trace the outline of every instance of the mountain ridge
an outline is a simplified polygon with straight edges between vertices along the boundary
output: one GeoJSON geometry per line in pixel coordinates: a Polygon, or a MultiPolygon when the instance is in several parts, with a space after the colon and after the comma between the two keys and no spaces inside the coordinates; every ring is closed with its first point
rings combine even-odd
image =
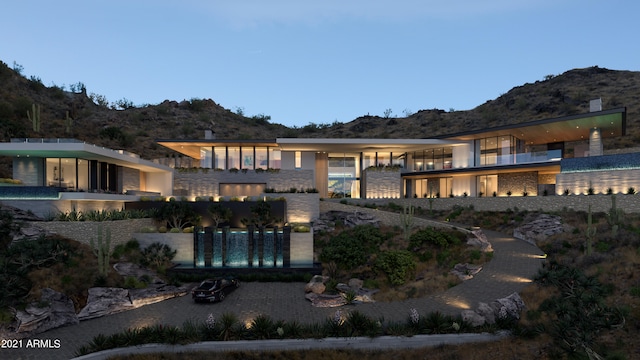
{"type": "MultiPolygon", "coordinates": [[[[592,67],[569,70],[557,76],[548,75],[544,79],[514,87],[507,92],[472,109],[463,111],[432,109],[421,110],[403,117],[364,115],[345,123],[319,124],[311,123],[301,126],[289,127],[271,122],[270,117],[262,114],[250,117],[244,116],[241,111],[234,112],[221,106],[211,99],[167,100],[155,105],[134,106],[124,99],[110,105],[101,95],[89,94],[81,82],[70,91],[54,85],[48,88],[36,77],[27,78],[0,61],[0,135],[5,142],[13,138],[75,138],[101,146],[129,151],[150,159],[169,156],[172,152],[156,144],[155,139],[203,139],[205,130],[212,130],[218,139],[260,139],[281,137],[400,138],[425,138],[467,131],[589,112],[589,100],[599,98],[603,99],[603,109],[627,106],[627,136],[606,140],[605,148],[633,148],[640,142],[640,126],[637,115],[640,111],[640,72],[592,67]],[[39,130],[26,113],[33,114],[34,104],[40,107],[39,130]]],[[[5,158],[0,167],[0,177],[10,177],[10,162],[5,158]]]]}

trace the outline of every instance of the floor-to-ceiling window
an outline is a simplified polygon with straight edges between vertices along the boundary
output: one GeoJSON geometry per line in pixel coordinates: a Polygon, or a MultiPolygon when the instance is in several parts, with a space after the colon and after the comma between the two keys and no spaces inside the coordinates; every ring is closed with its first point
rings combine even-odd
{"type": "Polygon", "coordinates": [[[53,186],[71,189],[76,189],[77,185],[76,176],[76,158],[46,158],[46,184],[49,186],[53,186]]]}
{"type": "Polygon", "coordinates": [[[359,162],[360,154],[354,154],[330,153],[328,157],[328,193],[329,197],[342,198],[342,197],[355,198],[360,198],[360,166],[359,162]]]}
{"type": "Polygon", "coordinates": [[[227,169],[226,164],[226,147],[218,147],[214,148],[214,168],[217,169],[225,170],[227,169]]]}
{"type": "Polygon", "coordinates": [[[478,196],[493,196],[494,193],[497,194],[498,188],[498,175],[482,175],[476,177],[477,185],[478,196]]]}
{"type": "Polygon", "coordinates": [[[281,150],[272,148],[268,148],[269,156],[269,162],[268,167],[274,169],[280,169],[281,167],[281,150]]]}
{"type": "Polygon", "coordinates": [[[210,147],[201,147],[200,150],[200,167],[203,168],[211,168],[212,164],[212,148],[210,147]]]}

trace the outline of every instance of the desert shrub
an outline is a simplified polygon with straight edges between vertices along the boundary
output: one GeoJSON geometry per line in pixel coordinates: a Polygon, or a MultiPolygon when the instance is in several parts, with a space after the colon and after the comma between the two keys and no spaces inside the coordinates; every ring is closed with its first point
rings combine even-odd
{"type": "Polygon", "coordinates": [[[440,231],[433,228],[424,228],[411,235],[409,239],[409,250],[412,251],[417,249],[421,249],[429,245],[434,245],[440,248],[447,248],[452,245],[457,245],[461,243],[461,239],[450,232],[440,231]]]}
{"type": "Polygon", "coordinates": [[[360,225],[344,231],[329,240],[322,250],[320,257],[321,261],[326,262],[334,262],[341,268],[345,269],[354,268],[365,264],[369,258],[370,254],[375,253],[386,237],[377,227],[370,225],[360,225]]]}
{"type": "Polygon", "coordinates": [[[171,261],[175,256],[177,252],[176,250],[172,250],[168,245],[156,242],[143,249],[141,253],[142,256],[141,260],[141,264],[158,270],[162,270],[171,264],[171,261]]]}
{"type": "Polygon", "coordinates": [[[416,263],[411,252],[404,250],[392,251],[382,252],[376,259],[374,267],[377,271],[381,271],[385,274],[392,285],[396,286],[404,284],[411,273],[416,267],[416,263]]]}

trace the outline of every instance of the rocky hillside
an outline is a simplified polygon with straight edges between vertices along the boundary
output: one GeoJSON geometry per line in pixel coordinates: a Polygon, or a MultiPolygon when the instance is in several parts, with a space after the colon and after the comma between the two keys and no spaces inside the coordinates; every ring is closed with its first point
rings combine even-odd
{"type": "MultiPolygon", "coordinates": [[[[222,107],[209,99],[194,99],[180,102],[167,100],[159,104],[136,107],[123,101],[112,105],[93,93],[88,95],[82,83],[72,87],[73,91],[54,86],[48,88],[36,77],[26,78],[0,61],[0,141],[18,137],[75,138],[106,147],[128,150],[148,159],[167,156],[169,151],[155,144],[154,139],[190,139],[203,138],[205,128],[214,130],[217,138],[229,138],[260,139],[282,137],[344,137],[401,138],[426,137],[540,119],[588,112],[589,100],[602,97],[604,109],[626,106],[628,110],[628,136],[608,141],[607,147],[634,147],[640,140],[640,127],[638,116],[640,109],[640,72],[611,70],[595,67],[571,70],[557,76],[547,76],[545,80],[516,87],[499,97],[468,111],[421,110],[407,117],[398,118],[394,117],[364,116],[347,123],[321,124],[310,123],[291,128],[270,122],[270,118],[264,115],[246,117],[222,107]],[[33,114],[34,105],[39,106],[40,118],[34,122],[27,113],[33,114]]],[[[8,159],[3,159],[0,168],[0,177],[10,177],[8,159]]]]}

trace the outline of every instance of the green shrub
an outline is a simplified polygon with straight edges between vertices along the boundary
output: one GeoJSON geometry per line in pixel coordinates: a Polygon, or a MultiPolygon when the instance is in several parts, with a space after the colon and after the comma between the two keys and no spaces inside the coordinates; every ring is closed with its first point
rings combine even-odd
{"type": "Polygon", "coordinates": [[[175,256],[177,252],[176,250],[172,250],[168,245],[156,242],[143,249],[141,255],[142,255],[141,264],[145,266],[149,266],[155,269],[162,270],[171,264],[171,261],[175,256]]]}
{"type": "Polygon", "coordinates": [[[374,267],[377,271],[383,272],[387,277],[390,283],[395,286],[401,285],[406,282],[407,278],[416,267],[416,263],[411,252],[404,250],[394,251],[382,252],[376,259],[374,267]]]}
{"type": "Polygon", "coordinates": [[[380,229],[371,225],[360,225],[342,232],[328,241],[328,242],[322,250],[320,257],[321,261],[328,263],[334,261],[340,268],[347,269],[354,268],[365,264],[371,254],[377,252],[380,245],[385,240],[385,235],[381,233],[380,229]]]}

